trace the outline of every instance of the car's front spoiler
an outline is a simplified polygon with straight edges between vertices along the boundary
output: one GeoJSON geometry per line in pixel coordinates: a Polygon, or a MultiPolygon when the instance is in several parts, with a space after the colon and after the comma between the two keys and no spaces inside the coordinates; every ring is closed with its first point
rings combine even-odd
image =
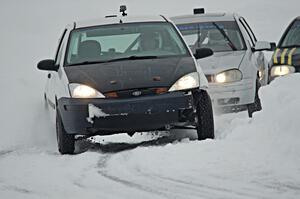
{"type": "Polygon", "coordinates": [[[58,109],[62,119],[64,127],[67,133],[71,134],[90,135],[102,135],[126,132],[135,132],[157,130],[163,129],[167,126],[182,122],[186,122],[188,120],[187,115],[193,114],[193,99],[192,94],[187,94],[183,92],[173,92],[170,93],[152,96],[140,97],[125,99],[87,99],[65,98],[60,98],[58,101],[58,109]],[[92,106],[101,111],[103,114],[97,117],[89,118],[89,106],[92,106]]]}

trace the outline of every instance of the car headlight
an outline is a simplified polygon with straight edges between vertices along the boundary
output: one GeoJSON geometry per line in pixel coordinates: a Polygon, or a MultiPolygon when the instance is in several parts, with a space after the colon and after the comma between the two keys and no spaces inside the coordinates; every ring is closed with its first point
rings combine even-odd
{"type": "Polygon", "coordinates": [[[262,80],[264,78],[265,74],[264,68],[260,68],[258,72],[259,79],[262,80]]]}
{"type": "Polygon", "coordinates": [[[199,76],[198,72],[192,72],[194,73],[190,73],[186,75],[185,75],[178,80],[173,84],[169,90],[169,92],[176,91],[185,90],[194,88],[198,88],[200,85],[199,80],[199,76]]]}
{"type": "Polygon", "coordinates": [[[228,83],[242,80],[242,72],[240,70],[236,69],[231,69],[233,70],[228,70],[217,74],[215,77],[215,82],[218,83],[228,83]]]}
{"type": "Polygon", "coordinates": [[[74,98],[105,98],[105,96],[96,90],[89,86],[81,84],[74,83],[70,83],[72,84],[69,84],[69,87],[71,95],[74,98]]]}
{"type": "Polygon", "coordinates": [[[279,76],[283,76],[288,74],[293,73],[295,72],[295,68],[294,66],[284,65],[280,65],[276,66],[273,66],[271,69],[271,77],[279,76]]]}

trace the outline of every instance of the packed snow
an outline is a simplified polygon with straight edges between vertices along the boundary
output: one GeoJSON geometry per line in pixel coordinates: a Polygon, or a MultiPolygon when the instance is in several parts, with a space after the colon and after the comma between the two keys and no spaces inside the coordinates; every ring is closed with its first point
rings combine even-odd
{"type": "Polygon", "coordinates": [[[93,123],[94,123],[93,119],[96,117],[97,118],[110,116],[110,115],[104,112],[103,111],[103,110],[99,108],[92,104],[89,104],[88,107],[89,117],[87,119],[88,122],[93,123]]]}
{"type": "Polygon", "coordinates": [[[105,113],[102,109],[92,104],[89,104],[88,107],[89,117],[86,118],[88,122],[93,123],[94,123],[94,118],[104,118],[110,116],[117,116],[115,115],[122,116],[126,116],[129,114],[127,113],[111,114],[109,114],[105,113]]]}
{"type": "Polygon", "coordinates": [[[200,5],[198,0],[189,0],[177,3],[170,0],[162,2],[157,0],[141,2],[137,0],[123,1],[115,0],[111,1],[105,0],[75,1],[1,0],[0,5],[0,21],[2,25],[0,36],[1,89],[2,93],[1,100],[0,179],[0,199],[17,198],[113,198],[231,198],[300,198],[300,136],[299,131],[300,95],[299,91],[300,73],[280,78],[260,89],[259,94],[261,98],[263,110],[254,114],[252,119],[248,118],[246,112],[235,113],[215,116],[216,130],[216,140],[196,141],[196,132],[179,130],[168,132],[136,134],[131,137],[126,134],[96,137],[88,141],[77,142],[76,151],[80,154],[62,156],[57,152],[55,132],[55,127],[43,101],[43,92],[46,73],[36,70],[36,64],[39,60],[53,56],[57,42],[65,24],[75,19],[84,19],[111,14],[118,11],[118,6],[126,3],[131,14],[165,14],[171,16],[180,14],[191,13],[191,9],[197,6],[203,6],[212,12],[217,11],[237,12],[247,18],[260,40],[278,41],[283,31],[291,20],[299,14],[299,0],[282,1],[272,0],[263,1],[255,0],[250,1],[228,0],[222,2],[215,0],[203,0],[200,5]]]}

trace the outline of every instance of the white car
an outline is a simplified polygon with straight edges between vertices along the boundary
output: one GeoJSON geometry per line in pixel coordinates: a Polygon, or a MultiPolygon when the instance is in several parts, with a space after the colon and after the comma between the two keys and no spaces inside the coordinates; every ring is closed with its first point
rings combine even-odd
{"type": "Polygon", "coordinates": [[[195,58],[210,56],[214,53],[208,49],[200,49],[193,55],[175,25],[169,20],[163,16],[143,17],[129,17],[124,14],[120,17],[111,16],[97,20],[73,23],[66,27],[60,40],[55,59],[41,61],[38,65],[38,69],[48,71],[48,79],[45,94],[45,100],[50,110],[56,118],[56,127],[59,152],[63,154],[73,154],[75,149],[75,141],[79,135],[85,138],[97,135],[107,135],[119,133],[127,133],[131,135],[136,132],[163,130],[178,128],[193,128],[197,131],[199,140],[214,138],[214,124],[211,100],[206,90],[208,86],[206,77],[198,66],[195,58]]]}
{"type": "Polygon", "coordinates": [[[275,44],[262,41],[257,41],[256,37],[248,24],[244,18],[236,14],[220,13],[205,14],[203,9],[194,9],[194,15],[177,16],[171,18],[175,23],[183,35],[186,42],[193,51],[198,48],[209,48],[214,51],[214,55],[205,59],[197,60],[209,82],[209,93],[217,110],[224,112],[231,112],[244,110],[248,109],[249,117],[252,117],[253,112],[261,110],[261,105],[258,93],[260,86],[266,85],[268,81],[268,62],[264,55],[261,51],[266,50],[272,50],[275,44]]]}

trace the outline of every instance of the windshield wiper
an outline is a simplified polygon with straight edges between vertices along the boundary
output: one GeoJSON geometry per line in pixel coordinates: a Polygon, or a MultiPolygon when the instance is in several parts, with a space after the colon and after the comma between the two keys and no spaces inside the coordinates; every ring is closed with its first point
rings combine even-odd
{"type": "Polygon", "coordinates": [[[150,59],[154,59],[158,57],[159,56],[137,56],[133,55],[133,56],[126,57],[114,59],[103,61],[106,62],[113,62],[117,61],[130,60],[135,60],[150,59]]]}
{"type": "Polygon", "coordinates": [[[225,32],[221,27],[220,29],[220,26],[214,22],[211,23],[220,31],[220,32],[228,42],[230,47],[231,47],[233,51],[236,51],[237,49],[233,43],[225,32]]]}
{"type": "Polygon", "coordinates": [[[300,48],[300,45],[298,44],[293,45],[281,46],[279,47],[281,48],[300,48]]]}
{"type": "Polygon", "coordinates": [[[158,57],[159,56],[128,56],[130,57],[126,57],[114,59],[109,60],[93,61],[87,61],[76,63],[69,64],[66,66],[70,66],[87,65],[92,64],[105,63],[118,61],[129,60],[135,60],[150,59],[154,59],[158,57]]]}
{"type": "Polygon", "coordinates": [[[106,61],[86,61],[82,62],[69,64],[66,66],[73,66],[84,65],[95,64],[99,63],[103,63],[106,61]]]}

